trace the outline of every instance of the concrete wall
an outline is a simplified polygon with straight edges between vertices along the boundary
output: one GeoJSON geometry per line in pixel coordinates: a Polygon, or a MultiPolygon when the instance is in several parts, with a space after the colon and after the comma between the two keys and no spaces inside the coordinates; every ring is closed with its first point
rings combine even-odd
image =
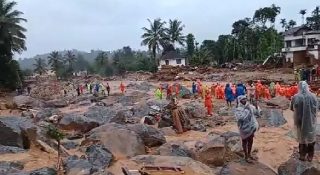
{"type": "MultiPolygon", "coordinates": [[[[174,66],[179,66],[186,65],[186,59],[184,58],[179,58],[175,59],[169,59],[168,62],[169,60],[169,65],[174,66]],[[177,64],[177,59],[181,59],[181,64],[177,64]]],[[[160,60],[160,68],[162,65],[166,65],[166,60],[160,60]]]]}

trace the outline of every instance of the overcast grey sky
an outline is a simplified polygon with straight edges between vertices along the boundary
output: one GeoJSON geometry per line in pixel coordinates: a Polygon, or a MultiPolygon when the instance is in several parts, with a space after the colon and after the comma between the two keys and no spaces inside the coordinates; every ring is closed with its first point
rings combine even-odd
{"type": "Polygon", "coordinates": [[[141,28],[148,25],[147,18],[153,19],[159,17],[165,20],[170,19],[180,19],[186,26],[184,32],[186,34],[190,32],[194,34],[198,43],[205,39],[216,39],[221,34],[230,34],[232,22],[247,17],[252,17],[255,10],[261,7],[269,6],[273,3],[281,7],[281,14],[278,18],[278,23],[280,18],[295,19],[299,25],[301,22],[301,17],[298,13],[300,9],[307,9],[309,15],[316,6],[320,4],[320,0],[212,0],[16,0],[18,4],[17,8],[24,13],[24,17],[29,21],[24,25],[27,29],[27,51],[16,57],[29,57],[55,50],[74,49],[89,51],[93,49],[112,50],[120,48],[128,45],[135,49],[147,49],[140,45],[142,32],[141,28]]]}

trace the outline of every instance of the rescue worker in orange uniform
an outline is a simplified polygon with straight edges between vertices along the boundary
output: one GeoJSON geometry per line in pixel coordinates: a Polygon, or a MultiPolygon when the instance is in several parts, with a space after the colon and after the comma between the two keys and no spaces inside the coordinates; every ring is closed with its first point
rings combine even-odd
{"type": "Polygon", "coordinates": [[[256,98],[259,99],[261,98],[264,92],[263,91],[263,86],[260,80],[258,80],[256,84],[256,98]]]}
{"type": "Polygon", "coordinates": [[[121,81],[120,87],[121,93],[124,94],[125,90],[125,86],[121,81]]]}
{"type": "Polygon", "coordinates": [[[271,96],[269,88],[267,87],[268,86],[264,87],[264,98],[268,100],[272,99],[271,98],[271,96]]]}
{"type": "Polygon", "coordinates": [[[210,116],[212,115],[212,107],[213,109],[212,102],[212,98],[211,94],[209,90],[206,91],[205,100],[205,106],[207,109],[207,115],[210,116]]]}
{"type": "Polygon", "coordinates": [[[279,96],[280,95],[280,91],[281,87],[278,81],[275,86],[275,96],[279,96]]]}

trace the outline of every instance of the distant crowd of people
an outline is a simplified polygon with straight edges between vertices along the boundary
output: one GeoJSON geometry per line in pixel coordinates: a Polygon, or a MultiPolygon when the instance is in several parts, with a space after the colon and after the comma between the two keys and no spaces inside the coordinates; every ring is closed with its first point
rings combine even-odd
{"type": "Polygon", "coordinates": [[[294,69],[295,80],[298,81],[305,81],[309,82],[313,81],[320,80],[320,66],[315,67],[309,68],[294,69]]]}

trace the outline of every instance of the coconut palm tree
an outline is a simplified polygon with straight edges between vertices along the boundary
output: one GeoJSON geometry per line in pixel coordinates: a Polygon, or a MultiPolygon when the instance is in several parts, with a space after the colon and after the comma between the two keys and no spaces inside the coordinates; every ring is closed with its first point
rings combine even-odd
{"type": "Polygon", "coordinates": [[[304,25],[305,18],[306,10],[307,9],[304,9],[300,10],[299,14],[303,15],[302,16],[302,25],[304,25]]]}
{"type": "Polygon", "coordinates": [[[280,23],[282,28],[285,29],[287,25],[286,19],[281,19],[280,23]]]}
{"type": "Polygon", "coordinates": [[[142,28],[145,33],[141,36],[143,40],[142,41],[141,45],[144,45],[148,47],[148,48],[152,53],[154,60],[156,60],[156,52],[160,50],[160,46],[167,42],[168,41],[168,37],[166,34],[166,30],[165,26],[166,22],[163,21],[159,18],[152,21],[149,18],[148,21],[150,26],[149,27],[149,28],[144,27],[142,28]]]}
{"type": "Polygon", "coordinates": [[[74,65],[76,61],[77,58],[76,57],[74,53],[70,50],[68,50],[64,57],[65,57],[65,61],[67,62],[69,67],[68,68],[70,72],[73,72],[74,65]]]}
{"type": "Polygon", "coordinates": [[[183,34],[182,32],[185,26],[186,25],[182,25],[182,22],[176,19],[174,20],[169,19],[169,28],[167,29],[167,33],[169,37],[170,41],[173,45],[174,47],[175,43],[177,43],[183,46],[186,40],[186,38],[183,34]]]}
{"type": "Polygon", "coordinates": [[[7,0],[0,0],[0,54],[3,55],[9,56],[11,58],[14,52],[20,53],[25,50],[26,50],[25,41],[26,37],[24,34],[25,31],[26,33],[26,29],[19,24],[22,22],[26,22],[27,20],[21,17],[23,13],[17,10],[13,10],[17,3],[13,1],[8,2],[7,0]]]}
{"type": "Polygon", "coordinates": [[[292,28],[297,25],[296,21],[292,20],[291,19],[288,23],[287,27],[288,29],[292,28]]]}
{"type": "Polygon", "coordinates": [[[52,51],[48,57],[49,61],[48,62],[51,67],[51,70],[55,71],[57,73],[59,69],[60,67],[61,69],[62,63],[62,58],[58,51],[53,51],[53,53],[52,51]]]}
{"type": "Polygon", "coordinates": [[[35,72],[41,75],[46,72],[47,68],[46,70],[46,66],[47,66],[44,59],[40,58],[39,58],[35,60],[37,62],[33,64],[35,68],[34,71],[35,72]]]}

